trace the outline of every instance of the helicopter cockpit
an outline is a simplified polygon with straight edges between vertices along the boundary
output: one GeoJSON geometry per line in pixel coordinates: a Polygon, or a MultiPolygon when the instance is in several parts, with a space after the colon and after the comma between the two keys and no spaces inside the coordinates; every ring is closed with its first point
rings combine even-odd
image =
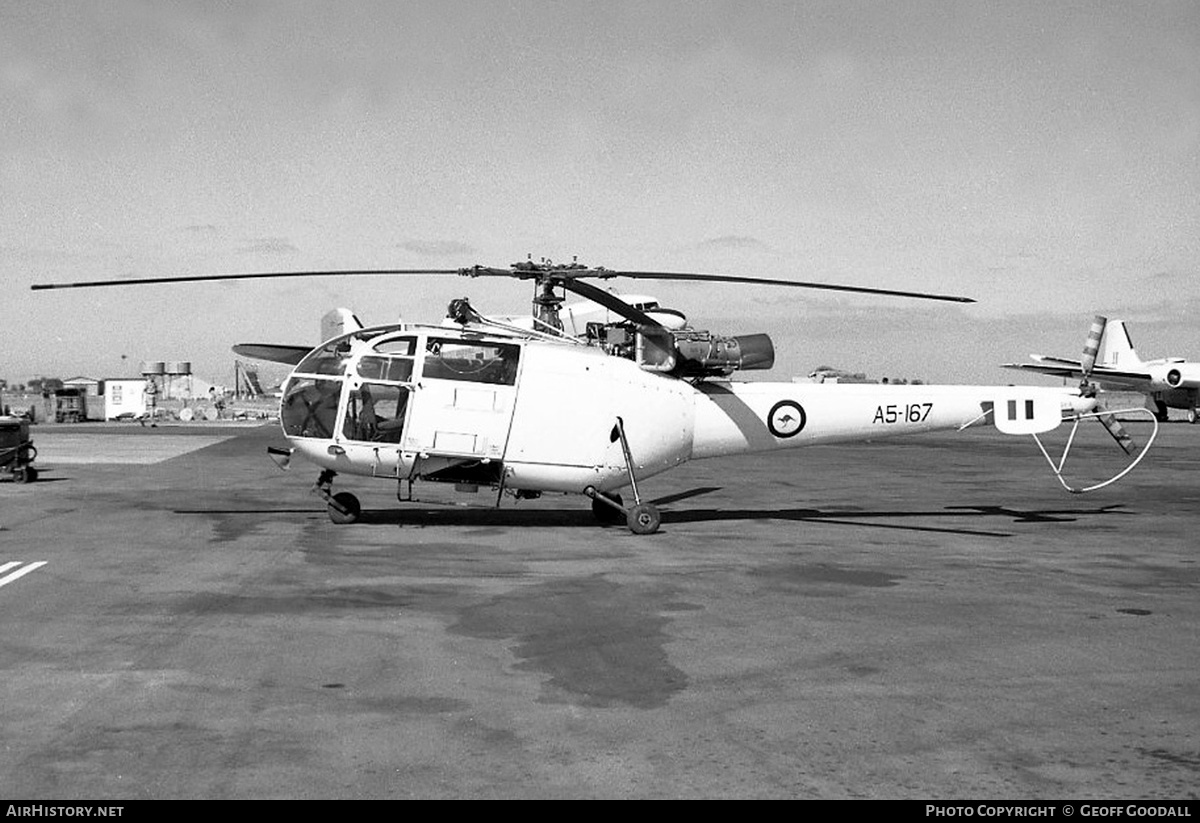
{"type": "MultiPolygon", "coordinates": [[[[341,395],[349,374],[349,364],[354,355],[361,355],[369,344],[370,336],[360,331],[331,340],[309,354],[296,366],[286,385],[281,405],[281,420],[285,434],[291,437],[332,439],[339,430],[337,424],[341,395]]],[[[360,398],[356,403],[354,425],[347,419],[341,430],[353,429],[357,434],[361,403],[360,388],[356,385],[351,392],[360,398]]]]}
{"type": "Polygon", "coordinates": [[[407,474],[417,456],[433,453],[462,457],[496,457],[502,450],[516,385],[521,344],[456,334],[450,330],[392,327],[361,329],[332,339],[303,358],[287,381],[281,405],[281,421],[287,437],[334,442],[323,444],[313,443],[304,450],[324,464],[336,463],[339,456],[366,453],[382,468],[386,459],[386,473],[407,474]],[[413,399],[420,388],[423,411],[414,408],[413,399]],[[467,431],[480,433],[476,436],[464,436],[467,431]]]}

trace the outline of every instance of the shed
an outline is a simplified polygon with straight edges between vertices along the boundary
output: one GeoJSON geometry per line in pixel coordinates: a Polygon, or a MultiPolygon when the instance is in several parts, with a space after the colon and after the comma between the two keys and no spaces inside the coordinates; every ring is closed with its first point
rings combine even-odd
{"type": "Polygon", "coordinates": [[[135,378],[108,378],[104,380],[105,419],[111,420],[123,416],[140,417],[147,412],[145,394],[147,382],[143,376],[135,378]]]}

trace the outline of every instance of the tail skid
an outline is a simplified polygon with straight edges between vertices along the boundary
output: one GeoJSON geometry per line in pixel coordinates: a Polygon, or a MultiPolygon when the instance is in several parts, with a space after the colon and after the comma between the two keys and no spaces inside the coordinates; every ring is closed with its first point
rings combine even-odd
{"type": "MultiPolygon", "coordinates": [[[[1103,407],[1097,398],[1097,391],[1090,381],[1097,360],[1106,365],[1141,363],[1122,320],[1110,322],[1103,316],[1097,315],[1091,324],[1080,363],[1083,378],[1078,392],[1081,399],[1090,399],[1090,409],[1077,408],[1064,419],[1072,419],[1073,426],[1057,464],[1053,459],[1038,435],[1051,429],[1047,427],[1025,429],[1033,438],[1062,486],[1071,493],[1080,494],[1106,487],[1119,480],[1140,463],[1149,450],[1158,432],[1158,420],[1152,412],[1142,407],[1115,411],[1103,407]],[[1131,460],[1125,468],[1105,481],[1082,487],[1072,486],[1062,475],[1081,420],[1095,418],[1131,460]],[[1117,417],[1118,413],[1146,414],[1152,420],[1154,428],[1147,443],[1135,457],[1135,446],[1117,417]]],[[[999,418],[993,417],[998,427],[1004,429],[999,418]]]]}
{"type": "MultiPolygon", "coordinates": [[[[1138,465],[1149,451],[1159,431],[1159,424],[1157,418],[1149,409],[1138,407],[1128,409],[1095,411],[1074,415],[1072,422],[1072,428],[1057,464],[1052,458],[1036,432],[1031,434],[1061,485],[1072,494],[1080,494],[1100,489],[1110,485],[1123,478],[1138,465]],[[1072,486],[1062,475],[1080,423],[1085,419],[1094,418],[1108,429],[1116,440],[1117,435],[1112,432],[1104,418],[1119,414],[1143,414],[1149,417],[1154,427],[1149,438],[1136,457],[1121,471],[1105,481],[1082,487],[1072,486]]],[[[1125,446],[1118,440],[1119,445],[1125,446]]]]}

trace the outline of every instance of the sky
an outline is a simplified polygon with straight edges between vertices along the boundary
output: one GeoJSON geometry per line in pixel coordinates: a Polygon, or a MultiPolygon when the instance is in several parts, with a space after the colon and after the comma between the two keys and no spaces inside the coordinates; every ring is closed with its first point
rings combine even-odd
{"type": "Polygon", "coordinates": [[[346,305],[367,322],[440,321],[451,298],[466,296],[484,314],[525,312],[531,293],[527,283],[438,277],[318,279],[35,291],[29,285],[96,279],[324,269],[502,266],[531,256],[622,269],[755,276],[964,295],[978,302],[964,305],[753,286],[614,281],[617,290],[649,293],[720,335],[767,331],[776,342],[777,366],[763,377],[785,381],[821,366],[941,383],[1047,382],[998,368],[1034,352],[1077,356],[1094,313],[1126,319],[1141,356],[1200,357],[1200,4],[1190,0],[1051,2],[891,2],[410,0],[399,2],[3,0],[0,20],[0,378],[129,376],[145,361],[186,361],[207,380],[231,383],[236,342],[316,343],[322,313],[346,305]]]}

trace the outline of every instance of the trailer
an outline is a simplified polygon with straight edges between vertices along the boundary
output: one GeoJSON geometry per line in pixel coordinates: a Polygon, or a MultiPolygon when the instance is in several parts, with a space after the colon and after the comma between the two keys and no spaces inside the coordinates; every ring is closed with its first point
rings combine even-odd
{"type": "Polygon", "coordinates": [[[86,392],[83,388],[69,388],[65,387],[54,392],[54,422],[61,423],[79,423],[88,419],[88,402],[86,392]]]}
{"type": "Polygon", "coordinates": [[[0,480],[10,480],[20,483],[33,482],[37,477],[37,470],[32,464],[38,453],[29,436],[29,421],[24,418],[8,416],[0,416],[0,480]]]}

